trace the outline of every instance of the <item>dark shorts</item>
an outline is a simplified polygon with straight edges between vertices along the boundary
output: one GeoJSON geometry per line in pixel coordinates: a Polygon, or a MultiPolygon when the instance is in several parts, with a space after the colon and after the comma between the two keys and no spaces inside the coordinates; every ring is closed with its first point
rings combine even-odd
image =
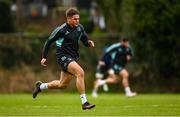
{"type": "Polygon", "coordinates": [[[119,74],[124,68],[124,65],[118,64],[113,64],[112,67],[113,71],[114,69],[115,74],[119,74]]]}
{"type": "Polygon", "coordinates": [[[77,62],[77,59],[73,58],[66,54],[57,54],[57,62],[62,70],[65,72],[68,72],[67,69],[70,62],[75,61],[77,62]]]}
{"type": "Polygon", "coordinates": [[[98,65],[96,69],[96,73],[98,73],[105,74],[110,68],[110,66],[104,65],[98,65]]]}
{"type": "Polygon", "coordinates": [[[96,78],[100,79],[105,78],[105,76],[109,75],[108,74],[108,70],[110,69],[110,66],[104,65],[97,65],[96,72],[96,78]]]}

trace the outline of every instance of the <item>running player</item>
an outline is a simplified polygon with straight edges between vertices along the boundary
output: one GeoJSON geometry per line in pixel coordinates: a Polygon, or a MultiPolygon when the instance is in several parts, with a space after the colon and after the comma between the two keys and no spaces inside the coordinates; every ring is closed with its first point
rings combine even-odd
{"type": "Polygon", "coordinates": [[[66,10],[66,14],[67,22],[56,28],[51,34],[49,38],[45,43],[43,50],[42,56],[41,63],[42,66],[46,66],[48,52],[51,44],[54,42],[56,43],[56,48],[57,46],[56,52],[57,58],[57,62],[61,69],[60,79],[45,83],[43,83],[40,81],[36,82],[36,84],[35,88],[33,92],[33,98],[36,98],[37,94],[42,91],[46,89],[63,89],[67,87],[73,77],[77,78],[76,79],[76,83],[77,89],[80,94],[80,98],[82,103],[82,108],[83,110],[88,109],[95,107],[95,105],[88,102],[86,97],[85,90],[84,75],[84,71],[80,65],[78,64],[79,56],[78,50],[79,48],[79,41],[82,41],[85,46],[90,47],[94,47],[94,42],[88,39],[86,32],[85,32],[83,27],[79,22],[80,17],[79,16],[79,11],[74,8],[70,8],[66,10]]]}
{"type": "Polygon", "coordinates": [[[106,54],[111,55],[112,60],[112,64],[111,66],[112,70],[111,74],[107,79],[103,80],[98,80],[96,84],[97,88],[98,87],[105,84],[112,84],[117,83],[119,82],[118,77],[122,78],[122,84],[124,88],[126,96],[131,97],[136,95],[136,93],[131,91],[129,84],[129,78],[128,80],[129,75],[128,71],[125,69],[125,65],[130,61],[133,55],[132,49],[129,44],[129,40],[127,38],[123,37],[120,42],[121,43],[116,43],[112,45],[106,49],[106,52],[105,57],[106,55],[106,54]]]}

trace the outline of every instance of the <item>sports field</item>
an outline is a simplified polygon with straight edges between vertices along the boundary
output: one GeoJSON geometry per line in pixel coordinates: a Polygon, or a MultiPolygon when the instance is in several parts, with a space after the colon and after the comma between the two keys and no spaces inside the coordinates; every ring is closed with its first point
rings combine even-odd
{"type": "Polygon", "coordinates": [[[108,93],[104,94],[100,94],[98,98],[94,99],[94,97],[93,99],[89,93],[88,98],[91,103],[97,104],[95,108],[91,110],[87,110],[83,111],[81,108],[80,100],[79,98],[79,94],[75,93],[76,94],[70,93],[54,93],[50,94],[48,93],[44,93],[39,95],[38,95],[37,99],[32,99],[32,96],[29,94],[0,94],[0,116],[56,116],[180,116],[180,94],[140,94],[135,97],[131,98],[126,97],[122,94],[110,94],[108,93]]]}

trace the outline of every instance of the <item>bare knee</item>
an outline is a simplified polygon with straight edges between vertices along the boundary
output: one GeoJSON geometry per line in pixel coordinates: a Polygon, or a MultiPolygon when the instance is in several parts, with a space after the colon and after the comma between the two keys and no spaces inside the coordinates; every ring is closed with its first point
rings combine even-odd
{"type": "Polygon", "coordinates": [[[125,74],[124,72],[124,77],[127,78],[129,77],[129,73],[127,71],[125,74]]]}
{"type": "Polygon", "coordinates": [[[84,78],[84,71],[82,70],[78,72],[76,76],[78,77],[76,78],[84,78]]]}
{"type": "Polygon", "coordinates": [[[128,78],[129,76],[129,72],[128,74],[127,70],[122,70],[120,73],[120,74],[122,77],[123,78],[128,78]]]}

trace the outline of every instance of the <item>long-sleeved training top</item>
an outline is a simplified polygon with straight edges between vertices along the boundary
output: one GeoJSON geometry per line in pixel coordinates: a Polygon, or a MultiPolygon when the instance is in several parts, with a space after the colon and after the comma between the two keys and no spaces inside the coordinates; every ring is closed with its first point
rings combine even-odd
{"type": "Polygon", "coordinates": [[[79,52],[78,54],[79,46],[79,41],[81,40],[85,46],[89,47],[90,46],[88,42],[88,38],[86,32],[84,30],[83,26],[80,24],[78,24],[78,26],[72,28],[69,24],[65,23],[63,24],[55,29],[56,30],[53,30],[50,36],[46,42],[45,43],[43,50],[42,56],[43,58],[47,58],[48,52],[49,49],[51,44],[54,42],[56,42],[56,45],[57,49],[56,53],[60,53],[69,55],[71,57],[76,59],[79,58],[79,52]]]}
{"type": "Polygon", "coordinates": [[[131,47],[130,46],[126,48],[127,47],[121,46],[123,45],[119,42],[114,44],[113,44],[106,49],[104,57],[105,56],[110,55],[113,62],[114,63],[124,65],[127,63],[127,57],[126,59],[127,55],[133,56],[133,52],[131,47]]]}

